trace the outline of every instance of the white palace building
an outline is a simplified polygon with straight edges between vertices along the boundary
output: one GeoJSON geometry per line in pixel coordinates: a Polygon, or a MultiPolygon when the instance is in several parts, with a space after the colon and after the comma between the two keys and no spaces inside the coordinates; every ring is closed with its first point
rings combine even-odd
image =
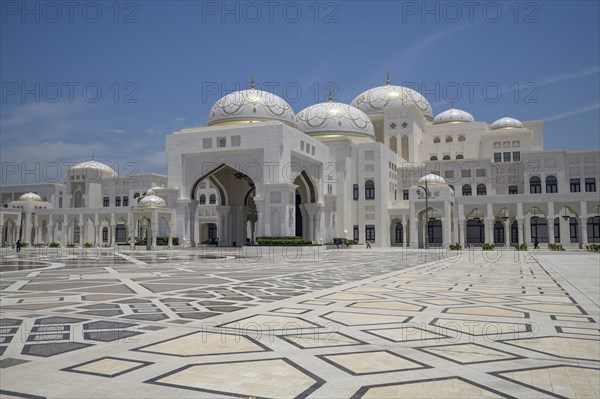
{"type": "Polygon", "coordinates": [[[114,169],[93,159],[68,168],[66,183],[7,186],[1,188],[0,227],[2,244],[10,245],[20,238],[22,243],[108,246],[133,243],[145,238],[149,248],[155,248],[157,243],[194,246],[218,240],[219,246],[241,246],[263,236],[300,236],[322,245],[340,237],[380,247],[398,246],[433,247],[451,244],[511,246],[516,243],[555,243],[574,248],[600,242],[600,201],[598,187],[600,172],[600,149],[581,151],[543,150],[543,120],[522,121],[506,116],[490,124],[454,107],[435,115],[426,98],[410,88],[386,84],[361,93],[349,104],[330,101],[310,106],[296,113],[282,97],[254,88],[231,93],[218,100],[210,111],[207,126],[184,129],[167,135],[168,175],[140,174],[119,177],[114,169]]]}

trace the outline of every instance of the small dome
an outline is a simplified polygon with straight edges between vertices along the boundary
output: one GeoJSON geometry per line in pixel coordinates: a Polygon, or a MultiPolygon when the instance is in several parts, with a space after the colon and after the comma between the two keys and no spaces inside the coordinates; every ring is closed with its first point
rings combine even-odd
{"type": "Polygon", "coordinates": [[[365,113],[351,105],[330,101],[309,106],[298,113],[296,120],[299,130],[311,136],[336,135],[341,135],[356,136],[374,138],[374,129],[371,121],[365,113]]]}
{"type": "Polygon", "coordinates": [[[366,91],[360,94],[352,101],[352,105],[356,107],[367,114],[381,113],[388,109],[403,105],[414,104],[429,121],[433,119],[431,106],[424,96],[412,89],[401,86],[391,85],[388,83],[387,85],[373,88],[366,91]]]}
{"type": "Polygon", "coordinates": [[[433,174],[428,174],[418,179],[418,184],[423,184],[427,183],[429,185],[442,184],[446,184],[445,180],[440,176],[433,174]]]}
{"type": "Polygon", "coordinates": [[[523,126],[522,122],[516,119],[508,117],[503,117],[503,118],[496,120],[498,121],[493,122],[490,129],[492,130],[507,129],[523,128],[523,126]]]}
{"type": "Polygon", "coordinates": [[[93,158],[92,160],[79,163],[71,167],[71,170],[97,170],[103,172],[107,172],[111,174],[111,176],[116,176],[117,174],[114,169],[102,163],[96,161],[93,158]]]}
{"type": "Polygon", "coordinates": [[[438,114],[433,120],[434,125],[438,124],[449,123],[457,123],[474,122],[473,116],[469,113],[465,111],[453,108],[452,108],[438,114]]]}
{"type": "Polygon", "coordinates": [[[294,113],[291,107],[286,101],[274,94],[252,88],[253,89],[239,91],[229,94],[223,97],[215,103],[210,111],[208,122],[208,126],[229,122],[248,122],[269,121],[273,120],[282,122],[292,127],[296,127],[294,120],[294,113]]]}
{"type": "Polygon", "coordinates": [[[38,195],[32,192],[28,192],[20,196],[19,201],[30,201],[35,202],[42,201],[42,198],[38,195]]]}
{"type": "Polygon", "coordinates": [[[140,207],[166,207],[166,203],[164,199],[155,195],[153,190],[151,189],[150,189],[146,191],[146,195],[140,199],[139,204],[140,207]]]}

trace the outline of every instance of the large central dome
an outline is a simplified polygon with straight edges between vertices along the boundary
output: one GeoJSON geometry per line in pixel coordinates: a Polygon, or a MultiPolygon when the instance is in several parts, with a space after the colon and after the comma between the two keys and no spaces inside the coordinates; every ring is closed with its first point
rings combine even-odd
{"type": "Polygon", "coordinates": [[[374,138],[374,129],[371,121],[367,115],[358,109],[350,105],[331,101],[329,102],[320,103],[308,107],[299,112],[296,118],[297,125],[299,130],[311,136],[342,135],[356,136],[374,138]]]}
{"type": "Polygon", "coordinates": [[[414,104],[429,121],[433,119],[432,109],[426,98],[416,91],[406,87],[393,85],[389,84],[389,78],[387,85],[373,88],[363,92],[352,101],[352,105],[356,107],[367,114],[380,113],[392,108],[403,105],[414,104]]]}
{"type": "Polygon", "coordinates": [[[227,95],[223,97],[214,104],[210,112],[208,120],[208,126],[224,123],[241,122],[250,122],[269,121],[274,120],[282,122],[292,127],[296,127],[293,110],[286,101],[274,94],[260,90],[254,89],[254,83],[252,82],[251,89],[238,91],[227,95]]]}

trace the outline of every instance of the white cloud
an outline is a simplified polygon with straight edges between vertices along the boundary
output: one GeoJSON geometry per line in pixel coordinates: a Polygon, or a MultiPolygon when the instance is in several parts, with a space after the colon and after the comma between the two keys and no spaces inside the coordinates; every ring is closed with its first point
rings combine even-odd
{"type": "Polygon", "coordinates": [[[563,119],[583,113],[591,111],[600,109],[600,103],[596,103],[594,104],[585,106],[575,109],[557,114],[544,118],[542,119],[546,122],[558,120],[563,119]]]}

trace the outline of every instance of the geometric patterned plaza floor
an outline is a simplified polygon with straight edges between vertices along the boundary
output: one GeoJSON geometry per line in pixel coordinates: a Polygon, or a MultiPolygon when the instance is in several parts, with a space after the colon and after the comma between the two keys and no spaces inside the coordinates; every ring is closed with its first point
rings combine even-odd
{"type": "Polygon", "coordinates": [[[243,397],[284,398],[361,398],[547,397],[600,398],[600,286],[599,255],[581,251],[527,253],[510,251],[484,252],[480,250],[451,252],[356,248],[331,252],[317,247],[283,251],[279,248],[203,249],[139,252],[103,250],[25,250],[19,255],[4,248],[0,254],[0,398],[220,398],[243,397]]]}

